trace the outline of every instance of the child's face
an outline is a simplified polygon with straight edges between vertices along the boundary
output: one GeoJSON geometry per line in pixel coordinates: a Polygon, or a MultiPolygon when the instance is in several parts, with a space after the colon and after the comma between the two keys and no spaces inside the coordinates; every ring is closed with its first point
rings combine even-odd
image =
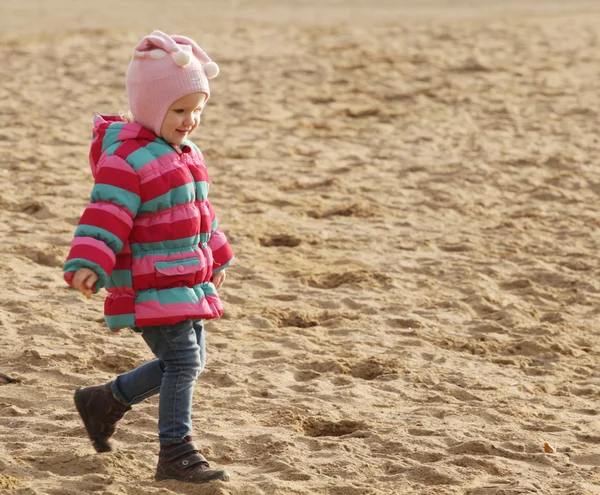
{"type": "Polygon", "coordinates": [[[184,141],[196,128],[200,122],[200,115],[206,100],[206,94],[197,92],[189,94],[175,101],[168,109],[163,120],[160,133],[162,138],[169,143],[177,146],[181,145],[184,141]]]}

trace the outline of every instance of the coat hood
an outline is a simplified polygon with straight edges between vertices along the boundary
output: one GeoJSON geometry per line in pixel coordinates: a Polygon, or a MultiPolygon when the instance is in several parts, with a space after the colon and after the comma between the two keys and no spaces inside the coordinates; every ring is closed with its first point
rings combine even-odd
{"type": "Polygon", "coordinates": [[[103,153],[111,146],[117,143],[133,139],[141,139],[149,141],[153,141],[158,138],[153,132],[134,122],[128,122],[118,115],[97,115],[94,119],[93,137],[89,154],[89,158],[92,174],[95,179],[98,163],[103,153]]]}

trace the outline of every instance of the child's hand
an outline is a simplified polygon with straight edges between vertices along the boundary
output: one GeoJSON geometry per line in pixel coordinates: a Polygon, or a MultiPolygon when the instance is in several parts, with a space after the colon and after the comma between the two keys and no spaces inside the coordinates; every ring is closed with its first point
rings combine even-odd
{"type": "Polygon", "coordinates": [[[211,280],[217,289],[219,289],[223,284],[226,278],[226,275],[225,270],[223,270],[216,273],[214,273],[211,280]]]}
{"type": "Polygon", "coordinates": [[[90,298],[93,293],[94,285],[98,279],[98,277],[96,273],[90,269],[86,268],[81,268],[75,272],[72,281],[72,285],[75,289],[79,291],[88,299],[90,298]]]}

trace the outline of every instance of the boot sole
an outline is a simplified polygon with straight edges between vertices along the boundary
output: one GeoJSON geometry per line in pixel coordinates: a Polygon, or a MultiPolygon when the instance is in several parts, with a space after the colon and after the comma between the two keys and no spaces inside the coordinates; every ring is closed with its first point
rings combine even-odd
{"type": "Polygon", "coordinates": [[[113,448],[109,444],[104,442],[100,442],[91,436],[90,434],[88,422],[86,420],[87,416],[85,413],[85,406],[81,396],[81,389],[77,389],[74,394],[74,402],[79,415],[82,420],[88,436],[96,452],[100,453],[104,453],[113,451],[113,448]]]}
{"type": "Polygon", "coordinates": [[[171,477],[163,474],[155,473],[155,481],[161,481],[172,480],[196,484],[203,484],[212,482],[217,481],[230,482],[230,474],[223,470],[215,470],[212,477],[207,477],[206,479],[194,480],[179,479],[175,477],[171,477]]]}

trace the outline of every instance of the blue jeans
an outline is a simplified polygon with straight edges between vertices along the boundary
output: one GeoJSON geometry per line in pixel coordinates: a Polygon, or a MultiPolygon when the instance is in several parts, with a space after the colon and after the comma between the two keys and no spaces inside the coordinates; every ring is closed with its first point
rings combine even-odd
{"type": "Polygon", "coordinates": [[[192,434],[191,412],[194,388],[197,378],[204,368],[206,359],[204,327],[203,321],[186,320],[174,325],[147,327],[141,328],[143,338],[158,359],[146,363],[131,371],[118,376],[112,384],[111,389],[115,397],[122,402],[131,406],[159,393],[159,440],[161,445],[169,445],[183,442],[185,437],[192,434]]]}

